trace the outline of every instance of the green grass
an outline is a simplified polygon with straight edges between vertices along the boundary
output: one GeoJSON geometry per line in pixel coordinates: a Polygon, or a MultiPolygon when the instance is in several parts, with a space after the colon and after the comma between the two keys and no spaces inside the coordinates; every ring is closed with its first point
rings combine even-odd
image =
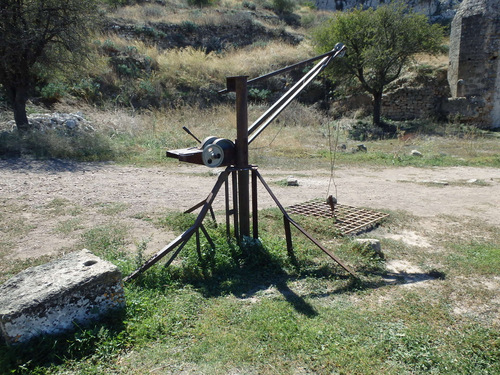
{"type": "Polygon", "coordinates": [[[455,273],[459,267],[460,274],[470,276],[489,276],[491,277],[499,275],[500,265],[500,244],[485,242],[475,240],[469,242],[454,244],[452,247],[453,251],[449,256],[449,261],[455,273]]]}
{"type": "MultiPolygon", "coordinates": [[[[356,246],[347,238],[335,238],[332,251],[355,268],[361,278],[361,283],[352,279],[297,233],[292,233],[300,268],[296,269],[287,256],[279,211],[272,209],[262,212],[262,243],[249,241],[242,247],[233,241],[227,242],[224,228],[207,227],[216,245],[215,251],[202,239],[201,259],[192,240],[169,268],[162,267],[161,262],[125,285],[126,307],[121,314],[108,317],[102,322],[88,327],[77,327],[76,332],[54,338],[46,337],[38,339],[26,346],[0,347],[0,368],[11,374],[56,374],[63,373],[96,374],[107,373],[132,374],[153,372],[180,373],[184,371],[207,374],[234,373],[289,374],[298,371],[321,374],[497,374],[500,370],[500,333],[498,325],[488,324],[473,314],[457,316],[454,306],[484,305],[494,297],[494,291],[479,288],[472,281],[497,275],[500,256],[498,252],[500,240],[493,228],[483,228],[489,235],[480,240],[466,241],[467,235],[442,238],[446,251],[429,254],[443,276],[424,287],[406,288],[385,284],[382,279],[385,273],[384,260],[356,246]]],[[[115,263],[126,275],[140,264],[137,255],[123,252],[128,229],[120,224],[96,226],[82,234],[83,244],[97,254],[115,263]]],[[[422,251],[396,241],[383,240],[383,250],[387,257],[403,257],[417,264],[425,258],[422,251]]],[[[191,225],[194,216],[171,212],[155,220],[157,226],[180,232],[191,225]]],[[[381,225],[386,229],[418,228],[419,219],[402,212],[391,212],[391,217],[381,225]]],[[[300,223],[325,244],[331,237],[330,223],[308,219],[300,223]]],[[[145,213],[142,220],[152,220],[145,213]]]]}

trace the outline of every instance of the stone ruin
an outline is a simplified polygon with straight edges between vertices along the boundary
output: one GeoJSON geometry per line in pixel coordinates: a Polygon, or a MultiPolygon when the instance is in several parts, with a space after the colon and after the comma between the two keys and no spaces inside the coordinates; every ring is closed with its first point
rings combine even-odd
{"type": "MultiPolygon", "coordinates": [[[[412,82],[418,86],[409,86],[404,84],[404,78],[394,82],[383,95],[382,112],[384,116],[393,120],[411,120],[417,118],[448,118],[486,129],[500,130],[500,0],[407,0],[408,4],[416,11],[427,15],[432,22],[453,18],[451,26],[448,73],[443,69],[437,72],[436,77],[429,77],[426,82],[412,82]]],[[[317,7],[326,10],[345,10],[359,6],[376,8],[389,0],[316,0],[317,7]]],[[[371,96],[362,94],[337,102],[349,111],[357,108],[371,110],[371,96]]]]}
{"type": "Polygon", "coordinates": [[[445,110],[451,115],[456,114],[464,120],[482,128],[500,128],[500,61],[499,57],[500,47],[500,0],[464,0],[452,22],[450,42],[450,60],[448,74],[448,79],[451,90],[451,97],[446,104],[445,110]]]}
{"type": "Polygon", "coordinates": [[[96,256],[86,249],[78,252],[70,253],[59,259],[39,266],[26,269],[0,286],[0,339],[9,344],[24,343],[37,336],[60,334],[74,329],[78,326],[84,326],[100,318],[105,315],[124,308],[125,302],[121,273],[116,266],[96,256]]]}

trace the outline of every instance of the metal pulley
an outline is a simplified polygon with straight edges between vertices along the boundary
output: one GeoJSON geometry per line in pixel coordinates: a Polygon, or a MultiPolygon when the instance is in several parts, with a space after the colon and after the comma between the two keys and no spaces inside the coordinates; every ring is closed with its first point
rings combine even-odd
{"type": "Polygon", "coordinates": [[[235,148],[235,144],[231,140],[227,139],[212,137],[207,137],[202,143],[200,147],[203,151],[202,152],[202,160],[204,165],[212,168],[229,165],[234,163],[235,148]]]}

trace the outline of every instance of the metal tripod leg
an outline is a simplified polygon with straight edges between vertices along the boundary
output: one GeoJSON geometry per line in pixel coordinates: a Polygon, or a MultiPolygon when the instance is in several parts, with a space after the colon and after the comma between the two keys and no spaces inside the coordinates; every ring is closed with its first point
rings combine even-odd
{"type": "MultiPolygon", "coordinates": [[[[208,235],[203,227],[202,223],[206,215],[210,209],[215,198],[222,185],[227,179],[230,172],[228,168],[220,174],[218,179],[215,185],[205,201],[201,210],[193,225],[182,234],[175,239],[162,249],[155,254],[147,261],[131,274],[124,278],[124,282],[128,281],[137,277],[140,273],[145,271],[155,264],[178,246],[182,248],[197,231],[201,227],[204,234],[208,235]]],[[[181,251],[178,249],[169,260],[169,264],[172,262],[174,257],[181,251]]]]}
{"type": "Polygon", "coordinates": [[[284,216],[286,236],[287,238],[287,249],[289,254],[293,254],[292,243],[291,241],[290,228],[289,224],[291,224],[303,234],[312,242],[345,270],[353,276],[357,278],[358,277],[353,270],[352,270],[346,265],[338,258],[332,253],[324,247],[315,239],[294,221],[290,217],[279,201],[258,171],[255,172],[257,176],[276,204],[284,216]]]}

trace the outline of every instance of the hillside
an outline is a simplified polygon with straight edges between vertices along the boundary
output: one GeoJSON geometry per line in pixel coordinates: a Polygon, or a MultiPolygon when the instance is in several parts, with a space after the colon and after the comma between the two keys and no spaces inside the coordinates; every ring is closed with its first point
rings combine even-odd
{"type": "MultiPolygon", "coordinates": [[[[72,66],[62,73],[47,71],[42,74],[31,102],[52,108],[56,103],[86,103],[102,107],[117,106],[136,109],[159,108],[170,108],[180,105],[212,105],[225,102],[229,97],[217,95],[217,91],[224,88],[226,76],[243,75],[254,77],[296,62],[314,55],[309,36],[313,29],[331,16],[331,12],[318,11],[308,2],[279,1],[231,1],[205,6],[180,0],[170,1],[144,2],[102,7],[102,23],[94,38],[86,64],[77,68],[72,66]]],[[[283,89],[302,73],[298,71],[291,74],[269,80],[250,91],[250,100],[270,101],[279,96],[283,89]]],[[[313,103],[325,97],[325,88],[315,88],[301,97],[309,97],[308,102],[313,103]]]]}

